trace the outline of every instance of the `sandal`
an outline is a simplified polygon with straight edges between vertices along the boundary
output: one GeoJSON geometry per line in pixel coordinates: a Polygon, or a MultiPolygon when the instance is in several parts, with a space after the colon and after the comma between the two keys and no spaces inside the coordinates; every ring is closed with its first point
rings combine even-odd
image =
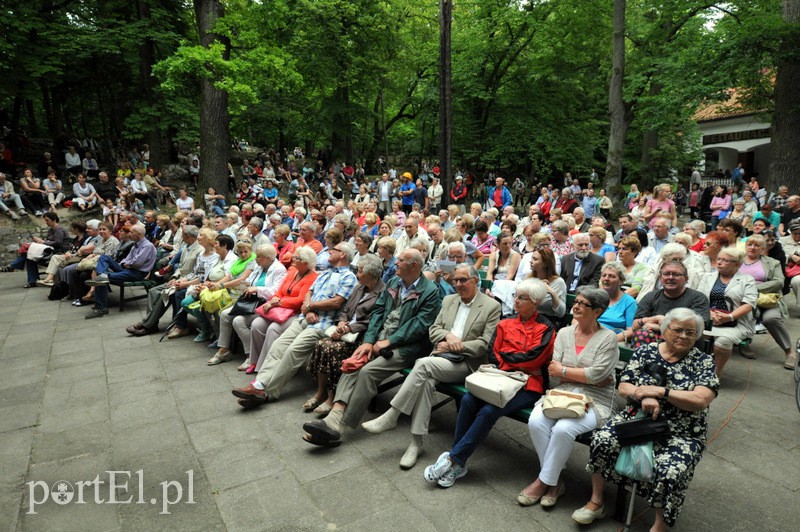
{"type": "Polygon", "coordinates": [[[326,416],[332,409],[332,404],[328,403],[329,402],[325,402],[317,406],[312,412],[321,416],[320,417],[326,416]]]}
{"type": "Polygon", "coordinates": [[[240,371],[246,371],[250,365],[249,361],[245,360],[242,364],[237,367],[237,370],[240,371]]]}
{"type": "Polygon", "coordinates": [[[315,396],[308,399],[303,405],[304,411],[313,411],[324,401],[320,398],[315,396]]]}
{"type": "Polygon", "coordinates": [[[226,362],[231,360],[233,356],[233,352],[229,351],[221,354],[217,353],[211,358],[207,361],[207,365],[211,366],[220,364],[221,363],[226,362]]]}

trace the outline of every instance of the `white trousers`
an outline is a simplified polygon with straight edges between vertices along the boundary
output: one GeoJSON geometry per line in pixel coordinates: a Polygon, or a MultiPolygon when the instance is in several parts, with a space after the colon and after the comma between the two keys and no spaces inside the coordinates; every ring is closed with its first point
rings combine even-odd
{"type": "Polygon", "coordinates": [[[541,469],[538,478],[545,484],[549,486],[556,486],[561,472],[570,456],[575,439],[579,435],[597,428],[597,418],[594,409],[590,409],[582,418],[552,420],[543,415],[541,403],[534,407],[528,422],[529,431],[539,460],[541,469]]]}

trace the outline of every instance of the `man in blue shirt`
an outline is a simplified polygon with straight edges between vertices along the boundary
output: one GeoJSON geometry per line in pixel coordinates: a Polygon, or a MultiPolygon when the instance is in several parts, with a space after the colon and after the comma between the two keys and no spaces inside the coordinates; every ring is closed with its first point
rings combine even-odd
{"type": "Polygon", "coordinates": [[[506,186],[505,188],[503,178],[499,177],[495,179],[495,186],[489,190],[489,204],[494,207],[500,212],[507,206],[512,205],[512,197],[510,192],[506,186]]]}
{"type": "Polygon", "coordinates": [[[584,210],[585,216],[587,219],[591,219],[594,215],[596,210],[597,199],[593,188],[588,188],[586,194],[583,198],[582,202],[582,206],[584,210]]]}
{"type": "Polygon", "coordinates": [[[416,187],[413,182],[413,176],[409,171],[402,174],[403,182],[399,189],[399,195],[402,201],[402,208],[407,216],[412,210],[414,202],[414,194],[416,187]]]}
{"type": "Polygon", "coordinates": [[[330,260],[331,268],[319,274],[307,293],[301,309],[301,314],[278,339],[274,341],[269,350],[268,356],[255,381],[242,388],[232,389],[232,394],[239,398],[239,404],[247,409],[266,403],[268,395],[277,399],[285,386],[302,366],[306,364],[319,340],[326,337],[325,330],[336,323],[335,319],[357,285],[357,278],[349,267],[355,252],[354,246],[346,242],[342,242],[330,249],[330,260]]]}

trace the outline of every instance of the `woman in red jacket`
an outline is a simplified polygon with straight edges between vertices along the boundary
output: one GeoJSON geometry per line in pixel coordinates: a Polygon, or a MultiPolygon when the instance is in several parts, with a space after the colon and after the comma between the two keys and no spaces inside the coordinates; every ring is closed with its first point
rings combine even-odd
{"type": "Polygon", "coordinates": [[[536,279],[526,279],[517,286],[514,307],[518,317],[504,320],[498,324],[495,342],[488,359],[504,371],[522,371],[529,375],[526,385],[502,408],[486,403],[468,392],[462,398],[457,418],[454,441],[451,451],[443,453],[433,465],[427,467],[424,472],[425,480],[445,488],[452,486],[456,479],[463,477],[468,471],[466,462],[486,437],[497,420],[501,417],[518,410],[532,407],[544,392],[542,368],[546,368],[552,357],[556,332],[554,325],[537,312],[537,307],[547,294],[544,284],[536,279]]]}
{"type": "Polygon", "coordinates": [[[263,363],[272,344],[291,324],[299,313],[300,308],[307,293],[317,276],[315,271],[316,261],[316,254],[308,247],[302,247],[295,250],[292,256],[292,265],[274,297],[258,309],[266,311],[273,308],[289,309],[295,312],[281,324],[277,321],[271,321],[259,315],[251,324],[250,358],[237,368],[249,374],[257,372],[263,363]]]}

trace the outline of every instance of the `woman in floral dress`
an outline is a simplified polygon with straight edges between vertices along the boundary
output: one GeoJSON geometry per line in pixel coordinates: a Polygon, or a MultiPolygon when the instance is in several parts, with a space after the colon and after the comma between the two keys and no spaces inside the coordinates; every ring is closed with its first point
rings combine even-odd
{"type": "MultiPolygon", "coordinates": [[[[654,477],[652,481],[638,485],[638,492],[656,511],[656,519],[651,531],[665,531],[667,525],[674,526],[695,468],[701,457],[706,443],[708,406],[717,394],[719,385],[713,358],[693,346],[703,332],[703,319],[691,310],[677,307],[666,314],[661,325],[664,342],[647,344],[637,349],[622,375],[618,391],[621,397],[638,400],[646,414],[656,417],[663,413],[672,434],[665,444],[654,442],[654,477]],[[658,385],[649,368],[655,365],[666,371],[665,385],[658,385]]],[[[627,410],[616,415],[593,435],[587,472],[592,473],[592,496],[589,503],[574,512],[572,518],[581,525],[605,517],[603,488],[605,480],[618,483],[624,480],[614,469],[621,449],[615,427],[617,423],[631,418],[632,414],[627,410]]]]}

